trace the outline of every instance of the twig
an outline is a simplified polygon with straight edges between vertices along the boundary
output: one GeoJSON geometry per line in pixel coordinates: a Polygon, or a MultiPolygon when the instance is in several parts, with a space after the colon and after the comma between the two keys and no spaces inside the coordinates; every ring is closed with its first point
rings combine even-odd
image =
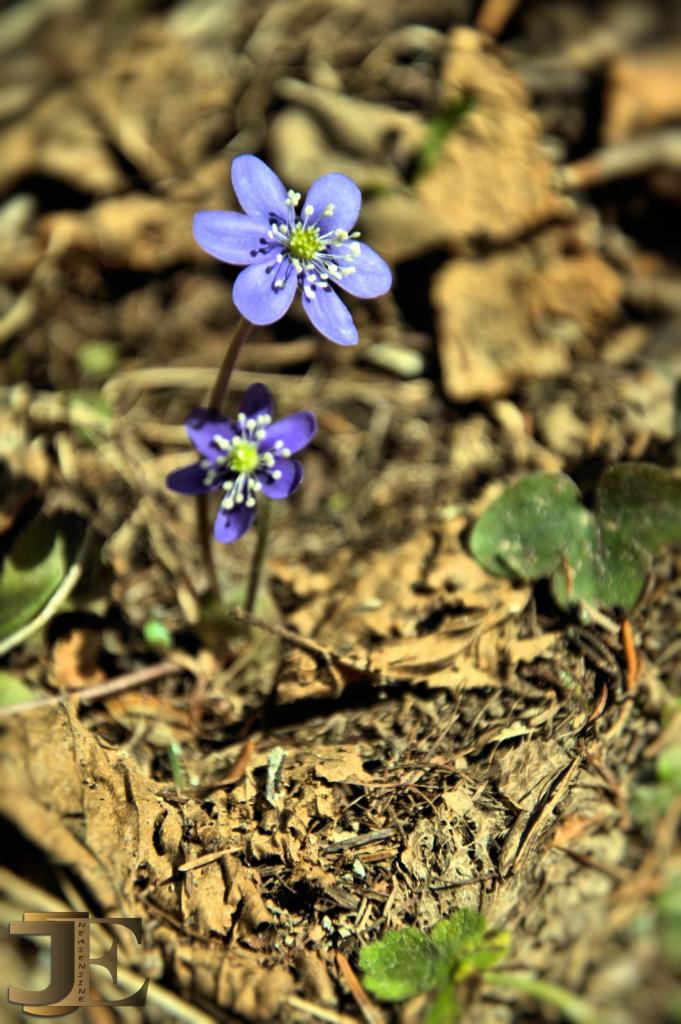
{"type": "Polygon", "coordinates": [[[264,630],[319,658],[326,663],[346,664],[356,669],[348,660],[337,654],[332,650],[307,637],[301,635],[285,627],[273,624],[252,613],[242,609],[235,609],[232,614],[235,619],[264,630]]]}
{"type": "Polygon", "coordinates": [[[602,714],[605,708],[607,700],[608,690],[607,684],[603,681],[598,698],[585,724],[588,725],[597,720],[602,714]]]}
{"type": "Polygon", "coordinates": [[[185,862],[179,866],[177,870],[184,873],[200,868],[225,856],[234,854],[240,852],[241,847],[232,847],[210,852],[185,862]]]}
{"type": "Polygon", "coordinates": [[[393,837],[396,831],[395,827],[390,827],[385,829],[375,831],[358,836],[354,836],[328,844],[323,848],[323,852],[327,854],[334,853],[380,842],[393,837]]]}
{"type": "Polygon", "coordinates": [[[338,967],[359,1009],[366,1024],[383,1024],[384,1020],[383,1015],[368,996],[343,952],[337,951],[336,960],[338,967]]]}
{"type": "Polygon", "coordinates": [[[495,38],[499,37],[503,32],[508,22],[520,4],[521,0],[482,0],[475,19],[475,26],[480,32],[484,32],[495,38]]]}
{"type": "Polygon", "coordinates": [[[677,277],[656,275],[650,277],[632,276],[623,278],[624,292],[624,300],[629,304],[644,312],[660,312],[670,314],[681,314],[681,280],[677,277]]]}
{"type": "Polygon", "coordinates": [[[628,619],[624,619],[621,625],[621,636],[623,647],[626,667],[625,686],[627,692],[632,692],[636,689],[636,685],[638,677],[639,665],[631,624],[628,619]]]}
{"type": "Polygon", "coordinates": [[[170,661],[165,661],[123,674],[100,684],[77,691],[55,695],[34,701],[29,701],[0,707],[0,719],[8,718],[15,715],[61,704],[73,699],[78,704],[92,702],[154,681],[168,675],[178,674],[184,671],[182,667],[170,661]]]}
{"type": "Polygon", "coordinates": [[[609,145],[565,167],[562,172],[562,184],[565,189],[586,188],[601,185],[620,178],[640,175],[650,171],[662,169],[676,171],[681,170],[681,129],[666,129],[657,132],[609,145]]]}
{"type": "Polygon", "coordinates": [[[327,1008],[319,1006],[297,996],[289,996],[286,1003],[293,1008],[297,1009],[329,1024],[358,1024],[357,1019],[327,1008]]]}

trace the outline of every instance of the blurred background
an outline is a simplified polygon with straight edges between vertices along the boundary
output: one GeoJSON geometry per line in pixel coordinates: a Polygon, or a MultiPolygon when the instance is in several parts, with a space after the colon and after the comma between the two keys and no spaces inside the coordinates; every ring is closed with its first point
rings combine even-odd
{"type": "MultiPolygon", "coordinates": [[[[257,379],[271,386],[280,409],[314,408],[321,430],[305,458],[306,484],[276,517],[267,601],[296,629],[346,651],[419,631],[404,621],[405,604],[441,587],[443,606],[469,585],[469,564],[434,583],[430,531],[480,509],[512,476],[538,469],[571,474],[589,501],[601,469],[618,460],[645,460],[674,468],[681,454],[681,5],[664,0],[374,0],[17,0],[0,4],[0,545],[5,555],[21,537],[24,574],[13,590],[0,586],[0,656],[9,700],[90,686],[171,653],[193,680],[191,691],[171,680],[156,698],[95,708],[85,730],[107,748],[131,751],[148,779],[177,784],[176,745],[183,744],[196,781],[206,776],[208,756],[227,749],[225,773],[269,689],[278,653],[265,643],[258,652],[205,615],[206,576],[194,541],[193,505],[164,490],[165,474],[188,461],[183,420],[211,386],[236,318],[229,294],[235,271],[206,256],[193,241],[190,222],[196,209],[236,209],[229,164],[238,153],[258,153],[297,191],[331,170],[351,175],[364,192],[359,229],[394,269],[394,291],[372,303],[351,302],[360,333],[359,346],[345,350],[315,336],[297,305],[282,322],[253,331],[234,376],[235,395],[257,379]],[[77,581],[81,589],[36,633],[35,614],[59,586],[67,599],[77,581]],[[361,577],[405,587],[384,607],[361,577]]],[[[658,939],[645,878],[636,892],[640,913],[608,930],[610,974],[594,937],[621,867],[642,857],[651,836],[631,847],[626,816],[611,826],[582,874],[611,886],[546,888],[527,924],[533,889],[508,897],[526,962],[595,999],[607,1024],[680,1020],[678,1004],[678,888],[666,938],[658,939]]],[[[310,1020],[298,1007],[279,1008],[296,972],[260,977],[264,965],[290,968],[260,937],[258,909],[233,991],[209,956],[182,950],[143,967],[218,1020],[310,1020]]],[[[62,779],[59,757],[50,769],[27,736],[0,739],[8,866],[66,898],[50,862],[67,863],[105,908],[112,906],[62,838],[48,837],[22,782],[34,771],[62,779]]],[[[372,736],[371,763],[386,761],[381,744],[398,735],[429,746],[434,714],[415,700],[397,704],[380,729],[360,700],[313,730],[289,710],[289,744],[372,736]]],[[[659,570],[656,602],[638,625],[638,641],[660,684],[678,695],[679,563],[670,556],[659,570]]],[[[455,843],[499,850],[511,824],[515,796],[494,794],[496,812],[473,809],[455,843]]],[[[297,660],[276,677],[282,704],[331,698],[335,690],[312,665],[297,660]]],[[[453,890],[434,896],[422,922],[412,897],[418,852],[412,845],[389,923],[431,922],[449,908],[453,890]]],[[[313,904],[296,875],[276,894],[266,869],[262,886],[284,914],[313,904]]],[[[219,552],[221,574],[237,592],[252,550],[250,541],[219,552]]],[[[477,1005],[479,1022],[548,1019],[494,1000],[477,1005]]],[[[348,1015],[358,1007],[319,980],[295,991],[348,1015]]],[[[203,936],[221,932],[204,906],[188,917],[203,936]]],[[[324,914],[349,913],[335,893],[313,911],[318,931],[324,914]]],[[[489,708],[483,700],[466,725],[483,733],[489,708]]],[[[540,627],[553,630],[557,622],[539,596],[540,627]]],[[[76,812],[68,800],[49,811],[63,822],[76,812]]],[[[15,971],[19,958],[4,943],[0,963],[15,971]]],[[[655,730],[641,718],[639,754],[655,730]]],[[[433,795],[408,813],[429,817],[433,795]]],[[[478,851],[465,871],[480,872],[486,855],[478,851]]],[[[628,755],[623,731],[612,770],[628,755]]],[[[377,912],[366,933],[376,935],[386,923],[377,912]]],[[[180,1019],[154,1006],[149,1020],[180,1019]]],[[[83,1018],[101,1024],[116,1018],[103,1012],[83,1018]]],[[[668,825],[669,857],[679,820],[668,825]]],[[[495,711],[499,724],[517,711],[495,711]]]]}

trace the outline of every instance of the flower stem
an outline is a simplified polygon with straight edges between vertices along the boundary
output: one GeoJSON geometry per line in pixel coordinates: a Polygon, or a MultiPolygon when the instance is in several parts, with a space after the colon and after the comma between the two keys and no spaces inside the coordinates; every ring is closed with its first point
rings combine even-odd
{"type": "Polygon", "coordinates": [[[254,610],[261,585],[263,580],[265,561],[271,516],[271,501],[264,501],[258,520],[258,530],[256,546],[250,568],[245,610],[250,613],[254,610]]]}
{"type": "Polygon", "coordinates": [[[238,323],[215,382],[207,402],[208,407],[219,411],[228,389],[230,379],[242,346],[252,331],[253,325],[242,317],[238,323]]]}
{"type": "MultiPolygon", "coordinates": [[[[214,384],[207,399],[207,407],[219,411],[227,393],[231,377],[241,349],[251,332],[252,324],[244,319],[240,318],[228,347],[214,384]]],[[[209,494],[202,494],[197,497],[197,531],[204,564],[209,578],[211,590],[216,600],[220,601],[221,595],[219,581],[213,555],[212,535],[209,516],[209,494]]]]}

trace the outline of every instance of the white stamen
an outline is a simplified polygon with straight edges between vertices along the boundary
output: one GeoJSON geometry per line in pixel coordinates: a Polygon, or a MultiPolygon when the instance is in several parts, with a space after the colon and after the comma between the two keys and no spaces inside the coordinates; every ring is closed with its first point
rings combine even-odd
{"type": "Polygon", "coordinates": [[[304,213],[306,217],[311,217],[314,212],[314,208],[312,204],[307,204],[304,208],[304,213]]]}
{"type": "Polygon", "coordinates": [[[323,216],[330,216],[334,213],[335,207],[334,203],[329,203],[325,208],[323,212],[323,216]]]}
{"type": "Polygon", "coordinates": [[[271,474],[272,479],[274,480],[278,480],[282,477],[282,472],[279,470],[273,470],[271,474]]]}

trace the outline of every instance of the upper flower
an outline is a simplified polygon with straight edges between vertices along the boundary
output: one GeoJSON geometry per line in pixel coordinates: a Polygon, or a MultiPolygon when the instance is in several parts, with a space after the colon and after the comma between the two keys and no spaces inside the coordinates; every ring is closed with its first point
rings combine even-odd
{"type": "Polygon", "coordinates": [[[256,495],[260,492],[272,499],[287,498],[301,482],[303,475],[301,463],[290,457],[305,447],[317,431],[314,413],[303,411],[272,422],[272,397],[268,388],[261,384],[254,384],[245,392],[236,421],[224,420],[214,409],[200,408],[191,411],[185,425],[190,439],[201,457],[200,461],[169,474],[166,483],[172,489],[182,493],[196,495],[220,488],[224,491],[214,528],[214,536],[219,542],[228,543],[238,540],[252,524],[255,515],[256,495]]]}
{"type": "Polygon", "coordinates": [[[358,298],[374,298],[388,291],[392,282],[391,270],[379,255],[359,239],[359,232],[353,231],[361,205],[361,191],[351,179],[340,173],[325,174],[312,184],[301,207],[301,194],[285,188],[276,174],[258,157],[242,154],[233,160],[231,168],[233,189],[245,213],[226,211],[201,211],[194,216],[194,237],[203,249],[224,262],[245,266],[234,282],[233,301],[244,318],[259,326],[275,322],[287,312],[298,287],[301,291],[303,307],[320,334],[342,345],[356,344],[359,336],[350,312],[333,289],[333,283],[358,298]]]}

